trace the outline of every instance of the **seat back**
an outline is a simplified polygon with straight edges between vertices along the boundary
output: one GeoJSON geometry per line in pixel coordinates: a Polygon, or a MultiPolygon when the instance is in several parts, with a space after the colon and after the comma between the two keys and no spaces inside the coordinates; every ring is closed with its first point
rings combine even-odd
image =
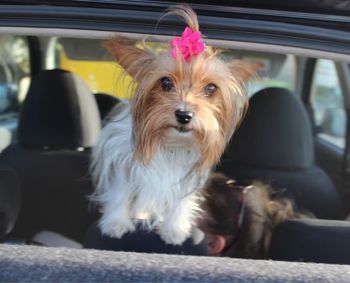
{"type": "Polygon", "coordinates": [[[0,241],[11,232],[16,222],[18,215],[20,207],[20,190],[19,181],[14,171],[7,168],[0,168],[0,241]]]}
{"type": "Polygon", "coordinates": [[[289,220],[278,225],[274,229],[270,247],[269,248],[269,258],[274,260],[285,261],[298,261],[322,263],[335,264],[350,264],[350,223],[346,221],[311,219],[300,219],[296,220],[289,220]]]}
{"type": "Polygon", "coordinates": [[[94,93],[95,98],[96,100],[100,115],[102,120],[105,120],[114,107],[120,102],[120,99],[114,96],[104,93],[94,93]]]}
{"type": "Polygon", "coordinates": [[[92,186],[88,173],[90,150],[97,140],[101,125],[100,118],[95,99],[83,81],[75,75],[69,72],[61,70],[50,70],[41,72],[33,79],[21,112],[18,127],[18,143],[11,145],[0,154],[0,162],[13,169],[18,175],[21,185],[21,207],[18,219],[13,231],[13,235],[29,239],[37,232],[43,230],[51,230],[76,240],[80,242],[88,226],[94,219],[94,215],[89,212],[89,204],[87,196],[92,193],[92,186]]]}
{"type": "Polygon", "coordinates": [[[341,201],[338,193],[330,179],[323,170],[314,164],[314,144],[311,126],[306,110],[296,96],[286,89],[278,88],[268,88],[260,91],[251,98],[248,112],[241,125],[233,137],[222,160],[219,170],[243,183],[248,183],[254,180],[260,180],[269,184],[278,189],[284,189],[283,195],[293,198],[298,206],[314,213],[317,217],[331,219],[339,219],[343,217],[341,201]]]}

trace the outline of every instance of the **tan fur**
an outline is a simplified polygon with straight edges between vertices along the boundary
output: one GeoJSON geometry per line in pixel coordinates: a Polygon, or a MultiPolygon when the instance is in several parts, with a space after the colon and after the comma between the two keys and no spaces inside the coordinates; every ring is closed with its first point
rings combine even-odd
{"type": "MultiPolygon", "coordinates": [[[[132,75],[137,85],[132,105],[132,109],[135,143],[135,158],[147,165],[161,146],[167,143],[167,132],[176,126],[176,120],[174,120],[174,113],[179,105],[186,105],[186,109],[195,113],[195,119],[192,125],[193,137],[192,143],[196,145],[202,156],[196,167],[197,170],[206,170],[218,162],[228,141],[232,135],[242,117],[248,103],[244,90],[244,84],[261,65],[254,63],[235,61],[227,65],[217,58],[216,52],[211,54],[208,50],[185,63],[180,55],[175,61],[168,52],[156,56],[149,51],[139,49],[130,44],[128,40],[118,37],[106,42],[105,46],[119,64],[123,66],[128,73],[132,75]],[[175,85],[174,91],[165,93],[161,90],[160,79],[165,76],[171,78],[175,85]],[[218,85],[218,92],[212,97],[205,97],[203,88],[210,83],[218,85]]],[[[169,10],[170,13],[182,16],[193,31],[199,31],[198,19],[192,9],[187,6],[177,6],[169,10]]]]}
{"type": "Polygon", "coordinates": [[[232,225],[237,225],[236,221],[239,208],[242,189],[233,181],[221,174],[216,173],[211,175],[205,187],[205,201],[203,205],[207,213],[206,218],[202,220],[200,225],[203,230],[210,234],[225,236],[228,244],[227,248],[224,255],[229,256],[249,258],[266,258],[272,235],[273,228],[280,223],[288,219],[314,217],[310,214],[303,214],[295,210],[293,203],[290,199],[271,196],[273,189],[269,186],[260,182],[255,182],[244,189],[244,204],[245,206],[243,224],[238,230],[232,225]],[[236,243],[232,243],[233,239],[235,239],[236,243]]]}
{"type": "Polygon", "coordinates": [[[250,189],[248,190],[246,198],[246,204],[250,211],[248,217],[251,217],[251,224],[249,228],[250,238],[249,248],[251,249],[250,254],[259,254],[263,257],[267,257],[267,252],[269,247],[272,235],[272,231],[275,226],[289,219],[303,218],[311,216],[297,212],[294,207],[293,203],[290,199],[284,198],[271,199],[271,195],[272,187],[257,181],[252,184],[250,189]]]}
{"type": "Polygon", "coordinates": [[[174,14],[182,17],[190,28],[194,31],[199,31],[199,25],[197,16],[195,12],[187,5],[176,5],[168,9],[168,11],[164,16],[171,14],[174,14]]]}

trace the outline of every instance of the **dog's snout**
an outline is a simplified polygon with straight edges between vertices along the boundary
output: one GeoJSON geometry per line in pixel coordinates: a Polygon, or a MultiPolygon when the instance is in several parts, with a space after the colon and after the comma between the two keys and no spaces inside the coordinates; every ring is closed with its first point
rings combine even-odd
{"type": "Polygon", "coordinates": [[[180,123],[183,124],[188,124],[191,120],[193,116],[193,112],[189,111],[186,111],[180,110],[179,109],[175,111],[176,120],[180,123]]]}

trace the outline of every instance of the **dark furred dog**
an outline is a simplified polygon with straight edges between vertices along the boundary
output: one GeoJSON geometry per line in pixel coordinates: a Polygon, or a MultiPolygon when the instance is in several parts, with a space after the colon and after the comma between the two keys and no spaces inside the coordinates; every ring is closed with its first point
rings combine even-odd
{"type": "Polygon", "coordinates": [[[211,175],[206,184],[204,191],[204,195],[205,199],[203,205],[204,214],[199,226],[207,235],[209,243],[208,250],[210,255],[217,255],[233,257],[252,258],[266,258],[272,234],[273,228],[278,224],[288,219],[308,217],[312,215],[297,212],[294,207],[293,203],[290,199],[278,197],[273,195],[273,189],[267,185],[255,181],[252,185],[244,187],[237,185],[234,180],[230,179],[223,175],[215,173],[211,175]]]}

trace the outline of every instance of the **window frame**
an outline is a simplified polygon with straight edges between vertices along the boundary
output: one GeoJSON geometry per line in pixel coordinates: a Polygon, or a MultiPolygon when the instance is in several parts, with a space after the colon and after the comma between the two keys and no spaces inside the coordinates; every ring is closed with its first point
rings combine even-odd
{"type": "Polygon", "coordinates": [[[322,167],[331,178],[339,191],[346,197],[346,195],[350,195],[350,141],[349,137],[350,131],[350,70],[349,64],[345,62],[339,62],[333,59],[338,77],[341,90],[343,95],[344,109],[346,113],[345,149],[343,149],[317,135],[314,119],[313,110],[311,103],[311,92],[312,82],[315,71],[316,63],[319,58],[307,58],[304,68],[303,75],[303,79],[301,89],[301,98],[308,112],[311,124],[313,129],[315,148],[315,161],[318,166],[322,167]]]}
{"type": "MultiPolygon", "coordinates": [[[[320,142],[336,152],[343,154],[345,150],[321,137],[318,136],[314,119],[314,111],[311,100],[311,94],[315,72],[316,71],[317,61],[324,58],[307,58],[304,69],[304,74],[301,93],[301,97],[303,102],[307,109],[312,126],[315,140],[320,142]]],[[[334,64],[337,76],[338,76],[339,84],[342,93],[344,109],[347,114],[350,108],[350,71],[348,63],[339,62],[332,60],[334,64]]],[[[345,139],[345,146],[349,140],[348,133],[349,133],[346,129],[345,139]]],[[[346,128],[348,127],[349,116],[346,114],[347,118],[347,124],[346,128]]]]}

